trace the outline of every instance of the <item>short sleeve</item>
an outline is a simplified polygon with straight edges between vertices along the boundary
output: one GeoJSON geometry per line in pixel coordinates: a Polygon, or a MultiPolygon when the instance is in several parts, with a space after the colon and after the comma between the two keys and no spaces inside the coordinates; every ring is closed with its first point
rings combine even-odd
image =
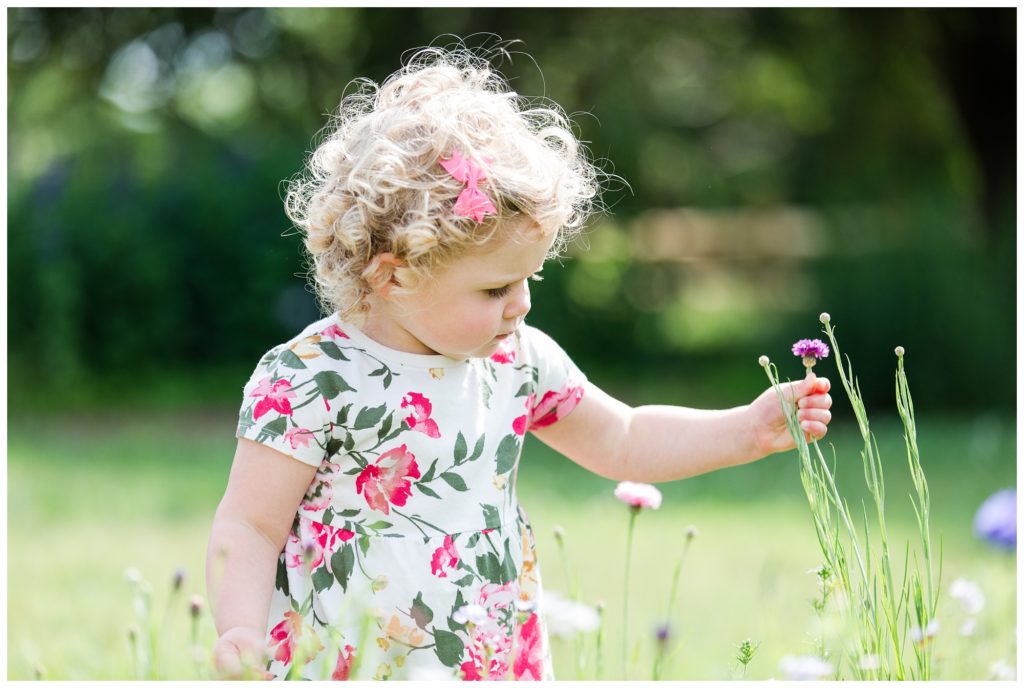
{"type": "Polygon", "coordinates": [[[244,388],[236,436],[258,442],[310,465],[319,466],[328,454],[327,447],[332,428],[331,399],[339,394],[344,383],[338,386],[339,375],[317,364],[320,357],[298,356],[294,346],[281,345],[264,355],[244,388]]]}
{"type": "Polygon", "coordinates": [[[529,415],[528,429],[532,430],[548,426],[567,416],[582,400],[586,377],[562,348],[547,334],[531,326],[523,325],[520,329],[520,350],[523,362],[532,368],[534,391],[528,401],[529,415]]]}

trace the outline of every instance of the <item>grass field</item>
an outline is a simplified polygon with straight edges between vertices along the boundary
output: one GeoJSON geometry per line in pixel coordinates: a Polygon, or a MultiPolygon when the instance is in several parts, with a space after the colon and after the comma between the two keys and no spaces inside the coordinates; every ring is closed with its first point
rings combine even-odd
{"type": "MultiPolygon", "coordinates": [[[[174,569],[183,567],[189,572],[180,595],[171,601],[160,674],[164,678],[197,678],[188,649],[188,596],[205,593],[204,556],[210,522],[223,490],[234,446],[232,408],[203,410],[10,417],[8,428],[8,678],[133,679],[126,629],[135,620],[124,569],[136,566],[153,585],[157,615],[164,613],[174,569]]],[[[809,653],[820,628],[808,602],[817,592],[816,578],[806,572],[821,562],[792,452],[750,465],[663,485],[663,508],[639,515],[634,546],[630,634],[642,643],[633,679],[649,679],[655,626],[663,620],[671,573],[689,524],[700,529],[683,572],[673,641],[679,649],[662,677],[672,679],[733,678],[735,646],[746,637],[761,643],[746,675],[752,679],[778,678],[782,655],[809,653]]],[[[995,490],[1016,484],[1014,420],[919,416],[921,457],[932,489],[932,532],[942,537],[945,552],[939,634],[935,637],[938,679],[987,678],[990,663],[1002,659],[1014,664],[1016,591],[1015,559],[973,538],[970,520],[981,501],[995,490]],[[988,599],[973,637],[958,636],[962,614],[946,591],[957,576],[977,581],[988,599]]],[[[519,495],[534,525],[546,588],[566,591],[565,575],[552,532],[556,524],[564,527],[572,568],[579,576],[585,601],[606,601],[604,678],[618,678],[626,509],[611,496],[615,484],[586,472],[532,440],[527,445],[519,473],[519,495]]],[[[914,533],[907,492],[906,461],[898,421],[872,418],[886,470],[890,537],[898,551],[914,533]]],[[[837,421],[829,436],[840,456],[839,485],[852,504],[859,502],[862,479],[857,435],[837,421]]],[[[555,641],[556,677],[575,679],[572,644],[555,641]]],[[[203,642],[210,646],[215,636],[209,616],[202,617],[203,642]]]]}

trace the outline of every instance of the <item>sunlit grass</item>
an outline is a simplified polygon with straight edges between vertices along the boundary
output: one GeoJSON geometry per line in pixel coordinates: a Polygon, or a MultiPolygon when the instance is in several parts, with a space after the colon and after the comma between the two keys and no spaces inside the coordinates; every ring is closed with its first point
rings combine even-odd
{"type": "MultiPolygon", "coordinates": [[[[135,621],[124,569],[136,566],[154,587],[154,610],[162,615],[175,568],[189,571],[164,644],[166,677],[196,678],[188,647],[188,597],[197,592],[205,595],[204,558],[209,525],[224,486],[234,447],[232,411],[62,417],[55,426],[49,418],[12,418],[9,423],[8,678],[31,679],[39,665],[48,679],[132,679],[127,627],[135,621]]],[[[809,601],[817,592],[817,580],[806,571],[818,565],[820,556],[801,488],[793,452],[754,464],[664,485],[662,509],[644,514],[635,531],[630,630],[642,646],[634,677],[650,678],[656,625],[662,621],[673,569],[689,524],[700,528],[683,570],[673,626],[679,651],[666,662],[662,676],[668,679],[732,678],[737,644],[748,637],[761,644],[746,673],[749,679],[779,678],[778,661],[783,655],[808,653],[818,632],[809,601]]],[[[945,549],[942,595],[956,576],[977,580],[988,599],[974,638],[959,638],[955,604],[947,599],[940,609],[941,630],[936,639],[937,679],[986,678],[990,662],[1014,657],[1015,574],[1011,557],[988,548],[971,536],[971,517],[986,495],[1015,481],[1015,440],[1010,420],[920,418],[921,452],[931,488],[933,537],[942,536],[945,549]]],[[[612,493],[614,483],[595,476],[530,440],[519,474],[519,494],[536,532],[545,586],[567,592],[552,529],[561,524],[583,602],[606,601],[605,655],[620,648],[622,564],[628,517],[612,493]]],[[[891,506],[890,540],[900,545],[917,534],[905,484],[895,478],[886,486],[891,506]]],[[[874,426],[883,458],[904,462],[898,419],[879,419],[874,426]]],[[[555,672],[560,679],[576,678],[572,642],[554,641],[555,672]]],[[[861,466],[840,466],[838,479],[857,500],[861,466]]],[[[856,440],[856,429],[837,426],[831,433],[838,447],[856,440]]],[[[208,616],[203,616],[203,636],[210,646],[215,636],[208,616]]],[[[604,678],[616,678],[617,662],[606,656],[604,678]]],[[[583,646],[592,651],[593,634],[583,646]]]]}

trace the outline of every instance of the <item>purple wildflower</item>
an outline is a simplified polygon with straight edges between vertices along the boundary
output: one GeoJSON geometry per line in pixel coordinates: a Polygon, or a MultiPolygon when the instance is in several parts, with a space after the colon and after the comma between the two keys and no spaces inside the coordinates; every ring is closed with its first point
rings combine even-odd
{"type": "Polygon", "coordinates": [[[828,357],[829,353],[829,347],[819,339],[801,339],[793,345],[792,350],[793,354],[799,357],[804,358],[812,356],[816,359],[820,359],[828,357]]]}
{"type": "Polygon", "coordinates": [[[670,628],[667,623],[657,628],[656,635],[659,643],[664,643],[668,641],[670,634],[670,628]]]}
{"type": "Polygon", "coordinates": [[[995,545],[1008,549],[1016,549],[1016,490],[1011,488],[997,492],[984,501],[976,513],[974,521],[974,529],[975,535],[995,545]]]}

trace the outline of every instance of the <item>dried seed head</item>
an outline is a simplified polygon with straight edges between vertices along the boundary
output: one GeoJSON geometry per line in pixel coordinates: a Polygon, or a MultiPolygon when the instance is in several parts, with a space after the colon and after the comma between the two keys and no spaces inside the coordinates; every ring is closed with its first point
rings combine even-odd
{"type": "Polygon", "coordinates": [[[770,362],[769,358],[765,355],[761,355],[758,359],[758,364],[762,367],[767,367],[770,362]]]}
{"type": "Polygon", "coordinates": [[[190,614],[193,618],[198,618],[202,610],[204,603],[202,596],[196,594],[191,597],[189,606],[190,614]]]}
{"type": "Polygon", "coordinates": [[[830,317],[829,313],[826,312],[822,312],[819,317],[819,321],[823,324],[828,324],[830,321],[830,317]]]}
{"type": "Polygon", "coordinates": [[[175,571],[172,583],[173,589],[174,591],[178,591],[182,586],[187,574],[185,568],[179,568],[175,571]]]}

